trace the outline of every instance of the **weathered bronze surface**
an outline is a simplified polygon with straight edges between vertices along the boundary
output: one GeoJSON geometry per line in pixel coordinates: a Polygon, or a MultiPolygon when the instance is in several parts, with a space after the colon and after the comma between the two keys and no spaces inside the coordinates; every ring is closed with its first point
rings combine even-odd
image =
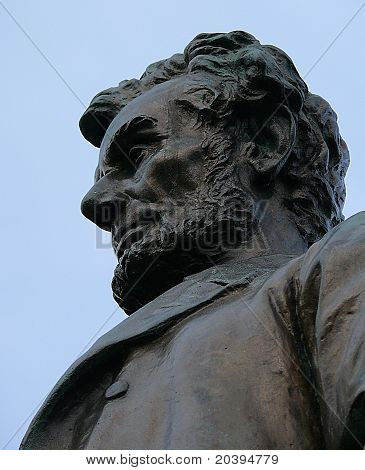
{"type": "Polygon", "coordinates": [[[365,408],[365,212],[343,221],[342,209],[345,196],[344,178],[350,157],[339,132],[335,113],[324,99],[309,92],[289,57],[276,47],[261,45],[252,35],[238,31],[225,34],[199,34],[183,52],[149,66],[140,80],[127,80],[97,95],[80,120],[83,136],[101,150],[94,185],[82,202],[82,213],[104,230],[110,231],[118,262],[112,284],[115,300],[131,316],[98,340],[60,379],[31,424],[20,448],[29,449],[318,449],[363,448],[365,440],[364,412],[365,408]]]}

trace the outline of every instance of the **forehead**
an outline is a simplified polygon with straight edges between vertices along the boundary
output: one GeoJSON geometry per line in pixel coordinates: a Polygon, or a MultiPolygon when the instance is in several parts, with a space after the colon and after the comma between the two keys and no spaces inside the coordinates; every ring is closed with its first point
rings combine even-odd
{"type": "Polygon", "coordinates": [[[154,132],[167,137],[171,137],[186,134],[186,130],[194,128],[195,119],[193,119],[190,113],[182,112],[181,105],[187,102],[192,103],[205,103],[204,106],[211,100],[214,93],[208,90],[204,84],[206,77],[197,74],[193,76],[183,75],[155,86],[129,102],[117,115],[108,127],[100,148],[99,160],[103,160],[104,156],[108,154],[109,149],[121,131],[140,118],[145,122],[148,120],[154,122],[154,132]]]}
{"type": "Polygon", "coordinates": [[[184,75],[155,86],[134,99],[125,106],[113,120],[108,129],[108,134],[113,134],[121,127],[135,118],[142,116],[154,117],[161,127],[168,127],[170,110],[173,108],[177,99],[181,99],[188,89],[190,80],[184,75]]]}

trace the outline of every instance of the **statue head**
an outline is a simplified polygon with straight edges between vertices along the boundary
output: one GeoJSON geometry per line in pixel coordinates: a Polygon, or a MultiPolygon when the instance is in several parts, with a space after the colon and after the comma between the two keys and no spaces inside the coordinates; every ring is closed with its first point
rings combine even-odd
{"type": "MultiPolygon", "coordinates": [[[[310,246],[343,219],[342,211],[345,195],[344,178],[349,160],[347,148],[339,133],[336,114],[324,99],[310,93],[289,57],[277,47],[264,45],[245,32],[236,31],[226,34],[200,34],[187,45],[185,52],[150,65],[140,79],[127,80],[96,95],[79,122],[84,137],[101,150],[93,186],[82,202],[82,213],[103,229],[111,232],[113,246],[118,258],[112,285],[115,299],[127,313],[131,313],[188,275],[201,270],[220,259],[227,251],[248,246],[260,224],[265,201],[275,200],[277,210],[285,212],[298,231],[305,246],[310,246]]],[[[280,225],[276,224],[271,230],[281,231],[280,225]]]]}

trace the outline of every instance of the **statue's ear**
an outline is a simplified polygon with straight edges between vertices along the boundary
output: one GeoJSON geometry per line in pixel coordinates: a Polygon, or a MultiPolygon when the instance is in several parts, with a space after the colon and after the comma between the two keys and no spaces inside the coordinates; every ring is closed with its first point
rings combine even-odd
{"type": "Polygon", "coordinates": [[[254,113],[249,119],[248,134],[249,132],[249,142],[246,142],[246,149],[249,151],[246,153],[247,161],[254,171],[256,177],[266,183],[270,183],[281,170],[292,150],[296,137],[296,121],[291,111],[285,106],[281,106],[276,110],[274,110],[269,113],[254,113]]]}

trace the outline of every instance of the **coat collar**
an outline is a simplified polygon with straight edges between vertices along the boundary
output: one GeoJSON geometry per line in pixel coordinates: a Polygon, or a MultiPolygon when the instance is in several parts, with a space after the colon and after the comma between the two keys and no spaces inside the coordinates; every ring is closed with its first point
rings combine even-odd
{"type": "Polygon", "coordinates": [[[136,340],[155,335],[166,329],[173,321],[185,316],[220,296],[230,289],[248,286],[255,278],[272,272],[298,255],[284,255],[278,254],[249,259],[245,264],[229,263],[212,267],[194,275],[185,278],[183,282],[167,291],[134,313],[104,335],[82,356],[76,361],[72,367],[76,366],[91,357],[112,346],[132,339],[136,340]]]}

